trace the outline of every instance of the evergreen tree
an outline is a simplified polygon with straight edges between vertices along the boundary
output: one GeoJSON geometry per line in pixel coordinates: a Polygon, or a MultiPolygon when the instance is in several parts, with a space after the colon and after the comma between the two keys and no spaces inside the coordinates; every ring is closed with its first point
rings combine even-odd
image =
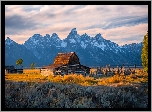
{"type": "Polygon", "coordinates": [[[34,69],[35,64],[33,62],[31,65],[31,69],[34,69]]]}
{"type": "Polygon", "coordinates": [[[142,65],[144,69],[144,71],[148,72],[148,30],[147,33],[144,37],[143,42],[142,54],[141,55],[142,65]]]}

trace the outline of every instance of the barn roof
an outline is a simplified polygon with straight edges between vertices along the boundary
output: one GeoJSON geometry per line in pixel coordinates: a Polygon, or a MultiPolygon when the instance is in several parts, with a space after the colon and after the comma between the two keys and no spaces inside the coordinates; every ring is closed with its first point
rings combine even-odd
{"type": "Polygon", "coordinates": [[[55,59],[53,64],[58,65],[64,65],[69,63],[69,60],[72,55],[76,53],[73,52],[69,52],[71,53],[58,53],[58,54],[55,59]]]}
{"type": "Polygon", "coordinates": [[[57,53],[59,54],[55,57],[54,62],[54,63],[43,68],[52,69],[59,67],[63,65],[65,65],[69,64],[70,58],[72,55],[76,55],[75,52],[72,52],[68,53],[57,53]]]}

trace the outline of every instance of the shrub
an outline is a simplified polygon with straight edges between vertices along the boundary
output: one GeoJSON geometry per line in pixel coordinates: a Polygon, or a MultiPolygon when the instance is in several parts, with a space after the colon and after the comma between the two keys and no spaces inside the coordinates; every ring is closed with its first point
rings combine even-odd
{"type": "Polygon", "coordinates": [[[82,86],[75,84],[61,84],[49,82],[41,83],[33,83],[32,86],[28,83],[20,82],[6,81],[5,84],[5,108],[148,108],[148,86],[146,85],[132,85],[115,87],[109,86],[82,86]]]}

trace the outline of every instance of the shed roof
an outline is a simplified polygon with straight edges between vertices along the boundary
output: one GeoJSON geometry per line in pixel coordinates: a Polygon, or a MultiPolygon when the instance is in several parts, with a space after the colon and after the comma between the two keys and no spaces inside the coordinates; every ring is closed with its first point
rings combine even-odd
{"type": "Polygon", "coordinates": [[[11,70],[15,69],[13,65],[11,66],[5,66],[5,69],[11,69],[11,70]]]}
{"type": "Polygon", "coordinates": [[[5,66],[5,69],[12,69],[10,70],[19,69],[23,69],[23,66],[19,66],[15,65],[16,66],[11,65],[13,66],[5,66]]]}

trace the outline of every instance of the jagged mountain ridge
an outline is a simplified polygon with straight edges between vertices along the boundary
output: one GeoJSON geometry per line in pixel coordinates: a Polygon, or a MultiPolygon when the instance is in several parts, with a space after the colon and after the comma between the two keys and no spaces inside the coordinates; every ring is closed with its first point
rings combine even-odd
{"type": "MultiPolygon", "coordinates": [[[[50,36],[51,35],[47,34],[43,38],[43,36],[39,34],[35,34],[26,41],[25,42],[22,46],[23,46],[31,53],[35,56],[39,63],[41,63],[40,66],[48,65],[49,64],[53,63],[54,59],[58,52],[76,52],[79,58],[81,63],[88,66],[104,66],[108,64],[114,65],[118,65],[125,64],[132,65],[134,64],[141,65],[141,61],[140,54],[141,56],[142,43],[134,43],[127,45],[120,46],[117,44],[108,40],[104,39],[100,33],[93,37],[88,36],[86,33],[82,35],[77,34],[76,28],[73,28],[69,34],[66,39],[61,40],[56,33],[54,33],[50,36]]],[[[6,53],[5,54],[9,52],[9,49],[5,49],[6,53]]],[[[10,45],[5,43],[5,46],[10,46],[11,44],[10,45]]],[[[29,60],[29,64],[26,64],[27,67],[30,63],[30,58],[29,60]]],[[[6,65],[9,62],[5,61],[6,65]]],[[[9,40],[7,38],[5,42],[9,40]]],[[[7,57],[11,59],[11,56],[7,57]]]]}
{"type": "Polygon", "coordinates": [[[21,58],[22,60],[23,58],[23,65],[26,65],[24,66],[29,65],[29,67],[31,63],[34,62],[35,62],[36,65],[40,66],[42,64],[33,53],[29,50],[23,45],[21,45],[17,43],[9,38],[8,37],[5,41],[5,65],[15,65],[17,60],[21,58]]]}

